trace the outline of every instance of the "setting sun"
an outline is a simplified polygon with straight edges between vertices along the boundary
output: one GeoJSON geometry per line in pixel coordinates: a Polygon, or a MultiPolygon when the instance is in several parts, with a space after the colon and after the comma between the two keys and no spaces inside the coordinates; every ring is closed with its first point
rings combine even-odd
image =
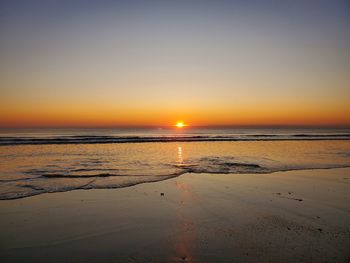
{"type": "Polygon", "coordinates": [[[182,128],[186,126],[183,122],[177,122],[175,126],[178,128],[182,128]]]}

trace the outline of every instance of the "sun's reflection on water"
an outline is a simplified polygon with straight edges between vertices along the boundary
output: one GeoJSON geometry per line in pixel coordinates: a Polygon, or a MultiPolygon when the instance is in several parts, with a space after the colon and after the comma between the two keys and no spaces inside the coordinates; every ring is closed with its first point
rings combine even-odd
{"type": "MultiPolygon", "coordinates": [[[[172,244],[173,252],[170,256],[170,261],[189,262],[194,262],[196,261],[193,255],[193,251],[196,245],[197,239],[195,222],[193,220],[190,207],[198,201],[195,195],[191,186],[184,182],[176,182],[175,185],[179,195],[180,201],[178,205],[174,211],[174,215],[175,223],[173,227],[176,229],[172,240],[172,244]]],[[[180,165],[184,163],[185,156],[184,155],[184,150],[183,146],[177,146],[177,156],[176,163],[180,165]]]]}
{"type": "Polygon", "coordinates": [[[183,159],[182,148],[181,146],[178,146],[178,154],[177,163],[182,164],[183,163],[183,159]]]}

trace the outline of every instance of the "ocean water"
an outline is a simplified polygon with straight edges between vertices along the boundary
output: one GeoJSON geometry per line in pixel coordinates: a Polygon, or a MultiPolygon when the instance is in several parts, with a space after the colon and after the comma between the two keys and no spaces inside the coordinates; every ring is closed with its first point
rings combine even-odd
{"type": "Polygon", "coordinates": [[[209,129],[190,128],[177,129],[82,129],[0,130],[0,199],[15,199],[45,193],[68,191],[78,189],[117,188],[130,186],[141,183],[163,180],[189,172],[198,174],[205,173],[230,174],[245,173],[269,173],[280,171],[303,169],[320,169],[344,167],[350,167],[350,131],[346,129],[209,129]]]}

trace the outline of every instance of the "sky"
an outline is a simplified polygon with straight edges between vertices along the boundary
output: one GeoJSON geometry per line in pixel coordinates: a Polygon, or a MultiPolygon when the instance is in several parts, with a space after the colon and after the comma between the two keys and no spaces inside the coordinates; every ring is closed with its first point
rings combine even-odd
{"type": "Polygon", "coordinates": [[[290,0],[174,1],[147,1],[31,0],[0,0],[0,127],[103,127],[126,126],[166,126],[182,121],[191,126],[307,125],[314,126],[350,126],[350,2],[346,0],[290,0]]]}

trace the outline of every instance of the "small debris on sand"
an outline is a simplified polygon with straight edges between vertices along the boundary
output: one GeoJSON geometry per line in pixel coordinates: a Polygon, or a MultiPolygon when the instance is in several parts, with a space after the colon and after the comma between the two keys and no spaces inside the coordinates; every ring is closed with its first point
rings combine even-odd
{"type": "Polygon", "coordinates": [[[301,202],[303,201],[303,199],[297,198],[288,197],[284,196],[279,197],[281,198],[284,198],[292,200],[295,200],[301,202]]]}
{"type": "Polygon", "coordinates": [[[164,196],[164,195],[163,191],[161,194],[160,192],[160,196],[164,196]]]}
{"type": "Polygon", "coordinates": [[[301,202],[303,201],[303,199],[293,198],[286,198],[288,199],[295,200],[301,202]]]}

